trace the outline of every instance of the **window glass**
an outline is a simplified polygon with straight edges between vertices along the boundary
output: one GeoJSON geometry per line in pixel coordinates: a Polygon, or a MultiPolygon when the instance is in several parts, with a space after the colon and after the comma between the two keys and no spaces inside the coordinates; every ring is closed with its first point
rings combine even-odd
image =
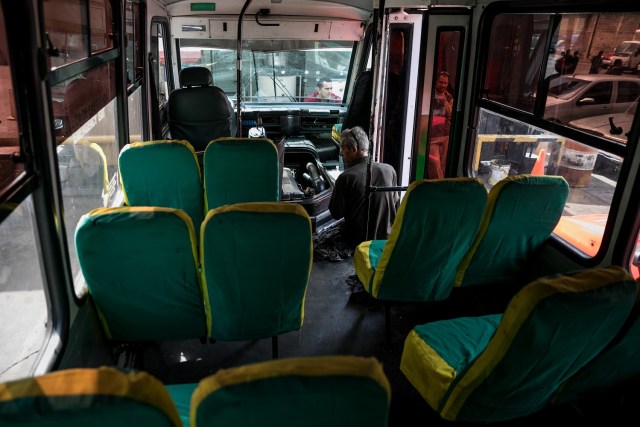
{"type": "Polygon", "coordinates": [[[89,46],[92,53],[95,53],[113,48],[112,29],[112,12],[109,0],[92,0],[88,2],[73,0],[50,0],[43,2],[45,23],[45,30],[51,47],[58,49],[58,55],[50,55],[50,66],[53,70],[65,64],[89,57],[89,46]]]}
{"type": "Polygon", "coordinates": [[[494,19],[491,32],[484,86],[482,95],[488,99],[502,103],[525,111],[532,112],[535,99],[535,95],[544,53],[544,48],[549,28],[550,15],[516,14],[504,14],[498,16],[494,19]]]}
{"type": "Polygon", "coordinates": [[[43,346],[47,327],[50,323],[49,314],[45,297],[43,276],[40,268],[38,248],[36,244],[32,196],[30,196],[13,210],[11,214],[0,223],[0,239],[3,243],[0,247],[0,308],[0,370],[0,381],[6,381],[30,375],[38,358],[40,350],[43,346]]]}
{"type": "Polygon", "coordinates": [[[168,84],[169,79],[168,74],[168,68],[165,62],[165,46],[166,38],[164,34],[165,28],[163,24],[155,22],[156,23],[152,23],[151,36],[151,53],[153,54],[154,62],[154,66],[153,75],[156,87],[156,91],[158,98],[158,102],[160,106],[164,105],[168,100],[169,89],[168,84]]]}
{"type": "Polygon", "coordinates": [[[639,232],[636,242],[634,251],[632,255],[632,259],[630,261],[629,267],[633,276],[637,281],[640,277],[640,234],[639,232]]]}
{"type": "MultiPolygon", "coordinates": [[[[94,208],[113,205],[116,191],[117,177],[118,142],[116,127],[116,101],[113,97],[103,104],[109,94],[115,93],[115,76],[113,63],[107,63],[87,73],[90,79],[100,76],[101,81],[98,87],[104,92],[97,100],[89,96],[81,96],[73,105],[71,125],[63,127],[73,129],[72,133],[58,136],[60,143],[57,148],[58,165],[61,182],[65,223],[73,274],[77,284],[79,272],[73,236],[80,217],[94,208]]],[[[62,82],[61,87],[70,87],[71,81],[62,82]]],[[[69,79],[75,81],[79,79],[69,79]]]]}
{"type": "Polygon", "coordinates": [[[142,97],[142,86],[139,86],[132,94],[128,96],[128,111],[129,133],[130,142],[144,141],[143,130],[143,120],[142,97]]]}
{"type": "Polygon", "coordinates": [[[452,122],[454,118],[455,104],[456,76],[461,53],[460,46],[462,34],[461,30],[447,30],[438,32],[437,37],[436,55],[433,74],[425,74],[425,80],[423,84],[423,96],[419,130],[420,152],[427,151],[424,162],[418,162],[417,176],[422,176],[432,179],[439,179],[445,176],[452,122]],[[432,80],[426,80],[431,76],[432,80]],[[429,94],[434,94],[430,98],[429,94]]]}
{"type": "Polygon", "coordinates": [[[606,151],[593,148],[581,143],[489,111],[481,108],[478,126],[473,164],[474,175],[482,178],[488,189],[507,176],[535,173],[543,173],[547,175],[562,175],[570,185],[569,197],[562,217],[554,233],[587,255],[594,256],[600,247],[620,169],[623,159],[606,151]]]}
{"type": "Polygon", "coordinates": [[[128,0],[126,4],[126,38],[127,36],[126,52],[127,83],[132,84],[142,79],[143,67],[143,45],[142,36],[143,32],[141,27],[140,2],[128,0]]]}
{"type": "Polygon", "coordinates": [[[91,51],[95,53],[112,48],[113,46],[113,40],[111,36],[112,32],[111,28],[112,24],[112,15],[110,1],[108,0],[92,0],[89,2],[91,33],[91,51]]]}
{"type": "Polygon", "coordinates": [[[490,45],[485,47],[488,53],[482,96],[487,99],[532,113],[535,105],[541,105],[542,121],[531,116],[537,127],[527,123],[527,114],[518,114],[518,120],[509,116],[511,111],[491,103],[484,103],[478,114],[477,129],[472,168],[474,174],[481,177],[489,188],[506,176],[533,172],[564,176],[570,186],[570,196],[555,234],[588,256],[594,256],[600,248],[625,152],[618,149],[625,147],[640,95],[640,82],[635,74],[640,60],[640,40],[634,40],[640,21],[640,13],[600,13],[539,15],[533,14],[505,14],[496,16],[491,25],[490,45]],[[545,130],[544,120],[584,131],[584,139],[573,131],[568,139],[561,127],[556,135],[545,130]],[[589,145],[587,133],[606,138],[616,144],[601,144],[596,148],[589,145]],[[523,45],[530,46],[528,60],[521,50],[523,45]],[[537,57],[544,58],[546,52],[547,64],[537,62],[537,57]],[[544,81],[538,84],[536,76],[544,76],[544,81]],[[538,96],[544,96],[543,102],[536,102],[538,96]]]}
{"type": "Polygon", "coordinates": [[[618,103],[623,103],[630,102],[632,103],[636,101],[640,95],[640,83],[635,82],[623,81],[619,81],[618,84],[617,96],[615,102],[618,103]]]}
{"type": "Polygon", "coordinates": [[[64,141],[77,131],[98,114],[115,96],[115,87],[114,83],[116,76],[114,63],[109,63],[73,77],[51,88],[51,92],[56,133],[58,142],[64,141]]]}
{"type": "MultiPolygon", "coordinates": [[[[342,102],[352,51],[354,46],[353,42],[288,40],[248,40],[243,44],[242,59],[243,81],[241,86],[243,100],[247,102],[342,102]]],[[[180,39],[180,69],[195,66],[205,66],[211,70],[214,83],[234,99],[237,90],[236,53],[235,41],[202,39],[180,39]]]]}
{"type": "Polygon", "coordinates": [[[51,55],[51,68],[54,69],[67,63],[73,62],[88,57],[88,42],[87,25],[84,2],[68,0],[51,0],[43,3],[45,22],[45,30],[52,46],[56,48],[59,52],[57,56],[51,55]]]}
{"type": "Polygon", "coordinates": [[[0,93],[4,94],[0,99],[0,188],[4,188],[13,181],[24,169],[22,165],[14,161],[14,156],[20,154],[20,145],[17,121],[16,107],[14,95],[15,94],[11,73],[10,62],[2,10],[0,10],[0,93]]]}
{"type": "Polygon", "coordinates": [[[393,167],[396,172],[401,176],[401,160],[403,156],[403,131],[405,110],[404,105],[407,91],[406,76],[408,72],[408,63],[411,34],[410,26],[391,25],[388,67],[387,72],[387,85],[384,118],[384,132],[382,160],[393,167]]]}
{"type": "MultiPolygon", "coordinates": [[[[47,332],[47,325],[51,325],[44,287],[43,275],[40,267],[38,246],[35,237],[35,227],[32,198],[31,195],[17,205],[11,199],[0,206],[3,215],[0,225],[0,303],[0,382],[21,378],[31,374],[45,340],[47,332]]],[[[20,153],[19,125],[14,96],[15,92],[10,69],[10,62],[3,8],[0,4],[0,94],[0,175],[0,193],[4,193],[15,180],[24,170],[24,165],[14,160],[15,155],[20,153]]]]}

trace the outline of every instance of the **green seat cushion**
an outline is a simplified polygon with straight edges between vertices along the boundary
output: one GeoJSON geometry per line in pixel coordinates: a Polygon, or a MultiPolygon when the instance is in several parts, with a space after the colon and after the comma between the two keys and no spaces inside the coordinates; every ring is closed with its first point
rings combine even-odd
{"type": "Polygon", "coordinates": [[[465,178],[414,181],[409,187],[402,201],[388,240],[365,241],[359,245],[354,253],[354,264],[357,275],[371,295],[381,300],[400,301],[435,301],[447,298],[452,290],[457,266],[469,248],[480,224],[487,198],[487,192],[479,179],[465,178]]]}
{"type": "Polygon", "coordinates": [[[289,426],[322,427],[382,427],[387,425],[390,394],[390,388],[381,366],[376,360],[351,356],[321,356],[304,358],[276,360],[222,371],[202,381],[194,394],[192,405],[192,420],[196,420],[198,427],[215,426],[271,426],[285,427],[289,426]]]}
{"type": "Polygon", "coordinates": [[[259,138],[220,138],[213,141],[207,146],[204,156],[204,184],[206,209],[210,210],[228,204],[247,202],[278,201],[280,192],[280,173],[277,148],[270,139],[259,138]]]}
{"type": "Polygon", "coordinates": [[[75,240],[80,266],[90,294],[98,309],[107,337],[115,340],[132,341],[148,341],[196,338],[206,336],[206,326],[202,295],[198,273],[196,239],[191,220],[183,211],[169,208],[134,207],[96,209],[83,216],[76,227],[75,240]]]}
{"type": "Polygon", "coordinates": [[[472,422],[499,422],[525,416],[540,410],[548,404],[559,386],[599,353],[613,338],[623,325],[633,306],[637,293],[637,285],[624,269],[612,267],[540,279],[524,287],[511,301],[502,317],[498,315],[440,321],[415,327],[405,342],[400,369],[431,406],[445,419],[472,422]]]}
{"type": "Polygon", "coordinates": [[[304,302],[312,261],[312,247],[311,224],[308,214],[300,205],[281,202],[230,204],[210,211],[203,224],[201,238],[202,244],[201,249],[202,279],[205,291],[205,303],[210,336],[215,339],[230,341],[237,340],[251,340],[271,337],[300,328],[304,317],[304,302]]]}
{"type": "Polygon", "coordinates": [[[480,228],[469,250],[458,266],[456,274],[456,286],[466,286],[507,283],[520,280],[530,259],[549,237],[562,215],[569,191],[568,183],[561,176],[541,176],[519,175],[503,179],[490,190],[487,206],[480,228]]]}
{"type": "Polygon", "coordinates": [[[191,218],[194,224],[194,228],[198,231],[204,216],[204,204],[203,187],[200,170],[196,154],[193,148],[187,141],[169,140],[158,140],[132,143],[125,146],[119,155],[118,164],[122,186],[126,204],[130,206],[154,206],[175,208],[184,210],[191,218]]]}

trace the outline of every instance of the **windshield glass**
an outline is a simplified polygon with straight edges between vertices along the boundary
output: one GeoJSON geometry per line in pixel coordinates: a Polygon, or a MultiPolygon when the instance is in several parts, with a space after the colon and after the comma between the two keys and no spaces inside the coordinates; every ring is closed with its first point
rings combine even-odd
{"type": "MultiPolygon", "coordinates": [[[[325,102],[342,103],[352,53],[354,46],[354,42],[328,41],[273,40],[248,40],[243,43],[242,52],[242,77],[241,94],[243,102],[289,103],[294,102],[325,102]]],[[[220,87],[231,99],[235,99],[237,89],[236,50],[235,41],[200,39],[180,39],[180,69],[195,66],[205,66],[212,72],[214,85],[220,87]]]]}
{"type": "Polygon", "coordinates": [[[628,55],[635,52],[638,47],[640,43],[636,43],[622,42],[616,49],[615,47],[614,53],[617,55],[621,55],[625,54],[628,55]]]}
{"type": "Polygon", "coordinates": [[[584,80],[568,77],[559,77],[551,79],[549,86],[548,94],[557,97],[561,97],[569,94],[577,90],[589,82],[584,80]]]}

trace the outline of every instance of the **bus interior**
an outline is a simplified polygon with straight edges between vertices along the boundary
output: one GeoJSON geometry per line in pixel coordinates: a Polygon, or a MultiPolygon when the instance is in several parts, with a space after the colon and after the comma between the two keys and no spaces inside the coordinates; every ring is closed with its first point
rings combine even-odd
{"type": "MultiPolygon", "coordinates": [[[[520,383],[505,385],[504,402],[497,391],[503,373],[493,374],[498,361],[518,359],[518,350],[502,347],[458,372],[447,390],[435,369],[434,378],[416,379],[408,374],[410,344],[428,331],[419,325],[457,325],[465,338],[448,338],[466,349],[471,360],[490,342],[496,329],[516,339],[522,319],[509,323],[537,303],[516,305],[530,283],[581,295],[597,284],[575,285],[563,276],[605,280],[607,273],[630,287],[640,279],[640,74],[631,69],[612,74],[610,63],[593,69],[592,60],[602,50],[605,59],[625,40],[634,40],[640,27],[640,4],[620,0],[3,0],[0,7],[0,424],[16,421],[4,404],[14,397],[3,384],[71,369],[109,367],[146,372],[167,386],[194,384],[220,371],[277,359],[354,355],[378,360],[389,383],[388,417],[378,425],[467,423],[529,426],[557,420],[562,422],[628,422],[636,418],[640,375],[639,305],[630,305],[637,291],[620,288],[610,299],[597,294],[598,310],[562,300],[556,333],[572,342],[539,364],[560,363],[570,346],[594,345],[610,321],[614,330],[598,350],[590,350],[595,358],[625,340],[625,333],[636,339],[601,372],[612,378],[615,372],[629,373],[595,393],[578,393],[562,402],[562,390],[571,391],[571,378],[587,365],[584,353],[568,364],[562,380],[523,375],[520,383]],[[215,139],[268,139],[276,150],[279,164],[276,197],[270,210],[308,220],[309,241],[304,232],[287,232],[289,223],[267,223],[262,230],[254,206],[238,207],[233,202],[204,210],[200,219],[179,212],[179,226],[191,229],[179,251],[150,256],[173,229],[125,225],[122,217],[165,215],[170,206],[133,205],[124,190],[121,154],[151,142],[186,139],[203,186],[192,192],[206,206],[208,151],[215,139]],[[402,198],[397,225],[388,241],[370,240],[355,250],[341,251],[332,245],[345,219],[332,217],[328,208],[337,180],[347,167],[341,155],[340,131],[359,126],[370,136],[369,159],[393,166],[398,185],[387,188],[365,188],[368,197],[375,192],[398,191],[402,198]],[[196,86],[181,85],[183,70],[199,70],[212,79],[199,88],[215,86],[230,106],[225,137],[215,138],[199,149],[185,138],[175,138],[173,96],[196,86]],[[160,284],[155,292],[138,293],[181,257],[193,258],[198,318],[205,331],[163,339],[184,313],[155,313],[155,305],[187,303],[176,295],[163,299],[160,284]],[[271,297],[260,299],[266,285],[279,289],[295,277],[303,277],[298,325],[266,336],[213,332],[256,316],[271,297]],[[229,313],[221,319],[215,310],[223,293],[213,292],[213,267],[207,268],[206,248],[230,281],[250,278],[251,305],[232,309],[236,296],[227,300],[229,313]],[[152,339],[114,339],[117,329],[92,284],[105,278],[111,287],[107,301],[124,303],[116,317],[124,322],[135,311],[132,334],[158,322],[171,321],[152,339]],[[435,193],[420,204],[417,193],[443,181],[480,186],[484,198],[480,210],[471,212],[447,203],[471,202],[471,196],[435,193]],[[385,286],[411,287],[415,282],[443,281],[445,297],[384,297],[385,286]],[[538,184],[552,176],[564,192],[557,197],[549,187],[527,197],[526,188],[507,193],[514,199],[502,207],[498,190],[507,191],[507,182],[538,184]],[[439,76],[446,75],[452,106],[448,116],[438,112],[436,96],[439,76]],[[476,341],[465,319],[484,316],[494,331],[476,341]],[[92,226],[123,224],[103,240],[80,235],[92,226]],[[503,237],[482,241],[482,234],[495,232],[489,217],[502,214],[503,237]],[[125,273],[126,253],[141,244],[139,267],[125,273]],[[492,409],[464,412],[483,392],[492,409]],[[478,286],[465,285],[476,268],[489,278],[478,286]],[[508,256],[509,277],[490,276],[508,256]],[[410,239],[425,239],[411,250],[391,258],[410,239]],[[129,295],[126,280],[135,277],[141,289],[129,295]],[[520,409],[505,410],[511,401],[527,402],[520,409]],[[319,97],[322,86],[330,85],[331,97],[319,97]],[[514,243],[521,232],[533,231],[521,244],[514,243]],[[486,363],[488,372],[465,378],[486,363]],[[102,254],[89,272],[89,258],[102,254]]],[[[220,179],[234,189],[264,173],[250,151],[224,165],[228,177],[220,179]]],[[[195,118],[209,113],[199,102],[181,106],[195,118]]],[[[186,182],[188,172],[176,169],[161,174],[186,182]]],[[[286,411],[263,425],[288,425],[286,411]]],[[[429,357],[432,348],[416,350],[412,361],[429,357]]],[[[524,347],[538,338],[534,332],[516,342],[524,347]]],[[[153,167],[151,160],[138,166],[139,172],[153,167]]],[[[184,266],[169,269],[168,278],[184,266]]]]}

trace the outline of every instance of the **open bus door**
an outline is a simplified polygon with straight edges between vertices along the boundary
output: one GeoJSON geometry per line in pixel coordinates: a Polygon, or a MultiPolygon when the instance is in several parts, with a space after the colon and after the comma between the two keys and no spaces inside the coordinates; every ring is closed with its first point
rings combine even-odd
{"type": "Polygon", "coordinates": [[[404,186],[417,179],[443,177],[449,169],[448,165],[455,163],[455,141],[460,138],[460,124],[462,119],[458,101],[463,95],[459,89],[465,72],[463,58],[469,38],[468,32],[470,8],[457,8],[417,10],[404,10],[389,12],[384,15],[382,54],[384,67],[378,79],[379,94],[385,94],[377,104],[377,122],[374,134],[377,158],[386,163],[392,164],[398,173],[398,184],[404,186]],[[443,73],[447,74],[447,91],[450,95],[450,110],[446,114],[439,110],[433,101],[439,75],[443,73]]]}

